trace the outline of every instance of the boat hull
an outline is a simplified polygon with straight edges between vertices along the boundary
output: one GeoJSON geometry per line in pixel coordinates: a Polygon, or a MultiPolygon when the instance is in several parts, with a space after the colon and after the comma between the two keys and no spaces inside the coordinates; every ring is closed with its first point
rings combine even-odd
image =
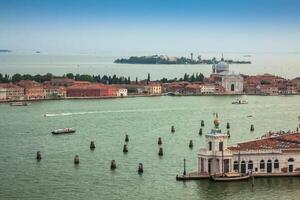
{"type": "Polygon", "coordinates": [[[217,177],[219,176],[210,176],[210,180],[215,181],[225,182],[226,181],[238,181],[249,180],[251,176],[249,175],[244,175],[246,176],[229,177],[223,176],[217,177]]]}
{"type": "Polygon", "coordinates": [[[51,133],[55,135],[65,134],[69,134],[77,132],[75,131],[77,130],[70,128],[66,128],[68,129],[60,129],[52,131],[51,133]]]}

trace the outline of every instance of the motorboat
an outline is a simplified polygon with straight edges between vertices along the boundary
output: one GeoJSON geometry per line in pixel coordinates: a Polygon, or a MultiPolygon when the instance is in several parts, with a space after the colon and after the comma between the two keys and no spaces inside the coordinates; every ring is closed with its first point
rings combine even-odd
{"type": "Polygon", "coordinates": [[[62,129],[57,129],[52,131],[52,134],[57,134],[55,135],[62,134],[68,134],[76,132],[77,131],[73,128],[64,128],[62,129]]]}
{"type": "Polygon", "coordinates": [[[212,175],[210,176],[210,180],[215,181],[239,181],[246,180],[250,179],[251,175],[250,173],[244,174],[237,173],[233,172],[229,173],[219,174],[212,175]]]}
{"type": "Polygon", "coordinates": [[[31,104],[27,102],[26,102],[11,102],[10,105],[13,106],[27,106],[31,104]]]}
{"type": "Polygon", "coordinates": [[[231,103],[234,104],[248,104],[248,101],[247,100],[237,99],[231,103]]]}

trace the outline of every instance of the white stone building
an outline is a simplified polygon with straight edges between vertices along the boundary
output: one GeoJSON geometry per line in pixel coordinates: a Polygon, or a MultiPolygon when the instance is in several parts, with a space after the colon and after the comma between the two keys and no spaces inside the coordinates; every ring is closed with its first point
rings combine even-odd
{"type": "Polygon", "coordinates": [[[255,176],[289,176],[300,175],[300,125],[297,131],[283,134],[279,133],[269,135],[263,138],[251,141],[239,143],[228,147],[228,137],[227,133],[223,133],[219,128],[220,121],[216,118],[214,121],[215,127],[211,132],[206,135],[206,147],[199,150],[198,157],[198,167],[197,174],[209,177],[210,175],[234,172],[245,174],[252,171],[255,176]]]}
{"type": "Polygon", "coordinates": [[[211,84],[204,84],[200,86],[201,88],[201,94],[214,94],[216,91],[215,85],[211,84]]]}
{"type": "Polygon", "coordinates": [[[242,76],[238,74],[231,73],[227,73],[222,76],[222,87],[224,87],[225,91],[225,93],[232,94],[239,94],[243,93],[243,85],[244,81],[242,76]]]}
{"type": "Polygon", "coordinates": [[[126,96],[127,96],[128,90],[125,88],[118,88],[117,91],[117,96],[121,97],[126,96]]]}
{"type": "Polygon", "coordinates": [[[0,87],[0,100],[6,100],[6,88],[0,87]]]}

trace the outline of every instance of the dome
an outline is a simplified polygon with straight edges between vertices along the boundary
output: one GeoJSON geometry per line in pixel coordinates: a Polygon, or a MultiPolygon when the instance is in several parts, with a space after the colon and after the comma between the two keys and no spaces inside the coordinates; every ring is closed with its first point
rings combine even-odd
{"type": "Polygon", "coordinates": [[[229,64],[224,61],[220,61],[216,66],[217,69],[228,69],[229,71],[229,64]]]}

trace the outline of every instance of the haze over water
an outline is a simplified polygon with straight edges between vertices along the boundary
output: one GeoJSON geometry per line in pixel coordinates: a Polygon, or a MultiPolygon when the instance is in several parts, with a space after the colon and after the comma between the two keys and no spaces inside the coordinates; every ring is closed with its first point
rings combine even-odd
{"type": "MultiPolygon", "coordinates": [[[[74,54],[68,55],[42,54],[6,54],[2,53],[0,56],[0,73],[7,73],[11,75],[15,73],[43,74],[50,73],[59,76],[70,72],[76,74],[107,75],[130,76],[132,80],[136,77],[140,79],[145,79],[148,73],[150,73],[152,80],[160,79],[164,77],[168,78],[183,77],[184,73],[192,74],[193,73],[202,73],[206,76],[209,76],[211,72],[211,65],[154,65],[132,64],[117,64],[112,62],[117,58],[127,57],[131,56],[127,54],[123,55],[92,54],[74,54]]],[[[224,53],[225,59],[242,60],[250,60],[252,64],[230,64],[230,70],[239,73],[252,75],[268,73],[284,77],[285,78],[294,78],[300,76],[300,53],[224,53]],[[244,57],[244,55],[251,55],[251,57],[244,57]]],[[[203,59],[211,58],[215,57],[220,60],[221,53],[200,53],[194,52],[194,57],[201,55],[203,59]]],[[[162,54],[164,55],[189,57],[189,52],[182,52],[184,53],[162,54]]],[[[155,53],[131,53],[132,56],[139,55],[155,55],[155,53]]]]}

